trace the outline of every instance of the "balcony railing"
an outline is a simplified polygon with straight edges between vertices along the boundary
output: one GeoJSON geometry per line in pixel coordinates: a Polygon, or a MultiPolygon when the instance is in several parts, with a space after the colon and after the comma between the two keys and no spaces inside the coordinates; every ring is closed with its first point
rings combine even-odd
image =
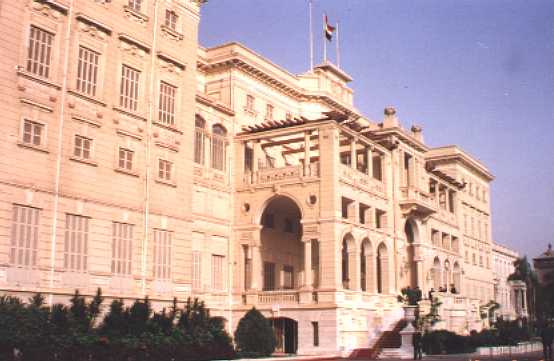
{"type": "Polygon", "coordinates": [[[359,171],[349,166],[344,164],[340,164],[340,176],[345,179],[357,185],[360,185],[371,190],[371,191],[379,193],[384,193],[384,183],[372,177],[365,173],[359,171]]]}
{"type": "Polygon", "coordinates": [[[284,291],[278,290],[280,291],[263,291],[258,294],[258,304],[295,304],[299,302],[299,295],[298,291],[290,290],[282,290],[284,291]]]}
{"type": "Polygon", "coordinates": [[[243,180],[244,184],[265,184],[290,180],[296,180],[300,181],[303,177],[319,177],[319,162],[315,162],[310,164],[307,170],[307,174],[304,174],[304,169],[302,164],[295,165],[275,168],[271,167],[261,169],[256,172],[245,172],[243,180]]]}

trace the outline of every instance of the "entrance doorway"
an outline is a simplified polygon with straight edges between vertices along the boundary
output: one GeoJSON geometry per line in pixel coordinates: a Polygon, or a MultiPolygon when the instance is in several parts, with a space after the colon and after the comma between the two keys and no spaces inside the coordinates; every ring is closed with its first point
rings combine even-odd
{"type": "Polygon", "coordinates": [[[297,352],[298,342],[298,322],[290,318],[282,317],[277,318],[272,318],[271,321],[274,331],[276,338],[276,345],[275,352],[280,353],[294,354],[297,352]]]}

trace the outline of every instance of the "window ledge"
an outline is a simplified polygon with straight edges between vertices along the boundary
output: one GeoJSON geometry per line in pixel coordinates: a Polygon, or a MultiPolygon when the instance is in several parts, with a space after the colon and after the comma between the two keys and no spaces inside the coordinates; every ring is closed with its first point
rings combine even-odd
{"type": "Polygon", "coordinates": [[[115,169],[114,167],[114,171],[116,171],[116,172],[128,175],[133,176],[138,178],[140,176],[138,172],[133,170],[123,169],[125,168],[120,168],[116,167],[115,169]]]}
{"type": "Polygon", "coordinates": [[[163,32],[169,36],[169,37],[174,39],[175,40],[183,40],[184,36],[179,32],[168,27],[169,26],[163,25],[162,24],[161,28],[163,32]]]}
{"type": "Polygon", "coordinates": [[[146,117],[137,112],[135,112],[116,106],[111,107],[116,111],[125,115],[144,121],[148,120],[147,119],[146,117]]]}
{"type": "Polygon", "coordinates": [[[49,151],[45,146],[37,145],[30,144],[22,142],[23,141],[18,141],[17,144],[21,147],[30,149],[38,151],[45,153],[49,153],[49,151]]]}
{"type": "Polygon", "coordinates": [[[24,70],[23,66],[18,66],[17,71],[17,75],[37,82],[46,86],[59,90],[63,87],[57,83],[47,78],[41,77],[25,70],[24,70]]]}
{"type": "Polygon", "coordinates": [[[73,156],[72,155],[69,159],[73,161],[97,167],[98,165],[98,163],[96,161],[89,159],[73,156]]]}
{"type": "Polygon", "coordinates": [[[172,187],[176,188],[177,186],[175,182],[171,180],[167,180],[159,178],[156,178],[155,182],[161,184],[172,187]]]}
{"type": "Polygon", "coordinates": [[[75,96],[80,98],[102,106],[105,107],[108,105],[105,102],[94,96],[89,95],[85,93],[80,92],[76,90],[68,90],[68,93],[75,96]]]}
{"type": "Polygon", "coordinates": [[[163,123],[159,121],[153,121],[152,124],[168,130],[179,134],[183,134],[184,133],[175,126],[176,125],[170,125],[163,123]]]}
{"type": "Polygon", "coordinates": [[[257,112],[255,110],[247,108],[248,107],[244,107],[243,109],[245,113],[249,114],[250,115],[255,117],[257,116],[257,112]]]}
{"type": "Polygon", "coordinates": [[[135,20],[141,23],[145,23],[149,21],[149,17],[141,12],[135,10],[131,8],[127,5],[125,5],[124,7],[124,11],[128,14],[128,16],[135,18],[132,20],[135,20]]]}

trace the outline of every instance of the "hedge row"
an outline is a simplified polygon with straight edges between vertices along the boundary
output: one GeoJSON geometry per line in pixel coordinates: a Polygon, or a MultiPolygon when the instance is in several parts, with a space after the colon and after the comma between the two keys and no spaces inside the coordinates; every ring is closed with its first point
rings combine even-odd
{"type": "MultiPolygon", "coordinates": [[[[153,312],[148,298],[135,301],[130,307],[126,307],[121,300],[113,300],[104,319],[98,320],[103,300],[100,288],[95,297],[89,302],[77,292],[71,299],[69,305],[57,304],[50,307],[45,306],[44,297],[39,294],[33,297],[25,304],[17,297],[0,296],[0,360],[44,361],[171,361],[233,359],[236,355],[231,338],[224,328],[224,318],[212,317],[202,301],[189,299],[179,308],[175,299],[172,307],[157,313],[153,312]]],[[[254,322],[246,321],[246,330],[236,330],[242,340],[249,340],[263,334],[265,345],[262,349],[251,349],[246,342],[238,351],[260,355],[272,354],[275,345],[271,325],[257,310],[251,310],[248,314],[253,312],[259,314],[254,322]],[[268,341],[268,332],[272,335],[268,341]]]]}

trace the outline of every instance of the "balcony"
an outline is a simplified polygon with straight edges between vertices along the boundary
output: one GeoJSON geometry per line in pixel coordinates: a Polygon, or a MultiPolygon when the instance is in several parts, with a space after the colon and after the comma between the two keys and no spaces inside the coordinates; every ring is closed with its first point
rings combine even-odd
{"type": "Polygon", "coordinates": [[[300,298],[299,291],[295,290],[276,290],[272,291],[250,291],[244,294],[243,295],[243,304],[262,305],[294,305],[299,304],[300,298]]]}
{"type": "Polygon", "coordinates": [[[414,213],[423,217],[426,217],[432,214],[437,212],[437,209],[435,199],[430,197],[427,193],[421,191],[412,186],[406,187],[400,187],[400,199],[399,203],[401,208],[404,213],[414,213]]]}
{"type": "Polygon", "coordinates": [[[319,177],[319,162],[315,162],[310,164],[309,168],[307,170],[307,174],[304,174],[303,164],[274,168],[269,167],[261,169],[256,172],[245,172],[243,180],[243,184],[267,184],[290,181],[300,181],[305,178],[315,177],[319,177]]]}
{"type": "Polygon", "coordinates": [[[340,177],[348,183],[352,183],[356,186],[361,186],[368,189],[373,192],[377,193],[384,194],[384,183],[372,177],[365,173],[359,171],[349,166],[344,164],[340,164],[340,177]]]}

